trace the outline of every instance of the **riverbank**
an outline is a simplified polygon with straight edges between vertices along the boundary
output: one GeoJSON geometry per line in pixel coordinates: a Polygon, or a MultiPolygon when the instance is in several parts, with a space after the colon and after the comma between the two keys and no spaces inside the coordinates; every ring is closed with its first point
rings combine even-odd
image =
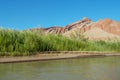
{"type": "Polygon", "coordinates": [[[50,60],[65,59],[75,58],[82,57],[88,57],[103,56],[120,56],[120,53],[110,52],[103,52],[89,51],[90,52],[86,51],[49,51],[45,52],[41,52],[36,54],[37,55],[27,56],[20,56],[16,57],[8,56],[0,57],[0,63],[11,63],[24,62],[39,61],[50,60]]]}
{"type": "Polygon", "coordinates": [[[75,38],[75,36],[74,36],[70,38],[65,37],[61,35],[57,35],[51,34],[45,35],[42,33],[38,31],[39,32],[33,32],[30,30],[21,31],[8,29],[0,29],[0,56],[25,56],[34,55],[35,52],[53,51],[111,51],[120,52],[120,40],[116,41],[98,41],[93,41],[87,40],[84,36],[80,36],[75,38]]]}

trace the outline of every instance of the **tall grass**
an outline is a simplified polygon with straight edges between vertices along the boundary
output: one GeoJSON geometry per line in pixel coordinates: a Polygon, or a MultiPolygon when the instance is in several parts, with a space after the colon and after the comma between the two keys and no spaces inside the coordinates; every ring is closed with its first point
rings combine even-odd
{"type": "Polygon", "coordinates": [[[38,35],[35,31],[34,33],[30,31],[20,31],[5,29],[0,29],[0,56],[8,55],[13,56],[30,55],[37,53],[35,52],[48,51],[113,51],[120,52],[120,42],[112,42],[96,41],[89,41],[82,39],[79,40],[66,38],[60,35],[46,35],[39,33],[38,35]]]}
{"type": "Polygon", "coordinates": [[[39,50],[40,45],[42,42],[41,38],[37,35],[29,31],[20,31],[10,30],[4,29],[0,29],[0,50],[1,54],[0,55],[30,55],[30,52],[40,51],[39,50]]]}

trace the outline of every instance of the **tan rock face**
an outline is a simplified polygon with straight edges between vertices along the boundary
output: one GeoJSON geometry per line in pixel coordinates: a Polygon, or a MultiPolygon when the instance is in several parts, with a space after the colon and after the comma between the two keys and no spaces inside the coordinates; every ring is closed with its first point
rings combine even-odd
{"type": "MultiPolygon", "coordinates": [[[[87,18],[83,18],[82,20],[72,23],[64,27],[55,26],[48,28],[37,28],[37,30],[40,30],[48,34],[48,33],[57,34],[61,34],[65,36],[69,36],[73,33],[76,32],[74,33],[78,32],[76,33],[82,33],[86,36],[91,39],[98,39],[102,40],[107,38],[109,35],[109,38],[113,38],[115,37],[119,38],[120,36],[120,22],[117,22],[110,19],[106,19],[100,20],[96,22],[92,22],[91,20],[87,18]],[[98,33],[96,32],[99,32],[99,35],[97,35],[98,33]]],[[[32,29],[33,31],[36,29],[32,29]]]]}
{"type": "Polygon", "coordinates": [[[109,33],[97,27],[96,27],[92,28],[92,29],[87,31],[84,33],[85,37],[89,38],[89,40],[116,40],[114,39],[118,40],[120,37],[117,35],[109,33]]]}

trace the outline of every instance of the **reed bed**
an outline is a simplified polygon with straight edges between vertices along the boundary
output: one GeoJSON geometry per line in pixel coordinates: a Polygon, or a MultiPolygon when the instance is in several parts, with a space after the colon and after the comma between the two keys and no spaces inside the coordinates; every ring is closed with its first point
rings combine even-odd
{"type": "Polygon", "coordinates": [[[52,51],[109,51],[120,52],[120,44],[119,40],[118,42],[113,42],[97,41],[90,41],[82,39],[78,40],[79,39],[75,40],[77,39],[71,39],[64,37],[60,35],[55,35],[49,34],[51,35],[45,35],[41,33],[38,34],[37,32],[33,32],[29,30],[25,31],[21,31],[6,29],[0,29],[0,56],[24,56],[33,55],[37,53],[37,52],[52,51]]]}

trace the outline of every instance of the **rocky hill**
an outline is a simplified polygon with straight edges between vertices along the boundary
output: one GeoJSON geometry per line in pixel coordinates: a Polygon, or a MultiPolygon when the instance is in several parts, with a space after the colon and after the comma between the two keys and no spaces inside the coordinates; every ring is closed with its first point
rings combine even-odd
{"type": "Polygon", "coordinates": [[[106,19],[100,20],[96,22],[94,22],[88,18],[83,18],[82,20],[69,24],[63,27],[55,26],[47,28],[40,28],[30,29],[33,31],[37,30],[38,31],[42,31],[42,32],[47,34],[51,33],[52,34],[60,34],[62,35],[71,37],[71,35],[76,35],[74,36],[78,37],[80,36],[77,34],[82,34],[87,38],[90,40],[107,40],[111,39],[116,40],[120,39],[120,22],[114,21],[110,19],[106,19]]]}

